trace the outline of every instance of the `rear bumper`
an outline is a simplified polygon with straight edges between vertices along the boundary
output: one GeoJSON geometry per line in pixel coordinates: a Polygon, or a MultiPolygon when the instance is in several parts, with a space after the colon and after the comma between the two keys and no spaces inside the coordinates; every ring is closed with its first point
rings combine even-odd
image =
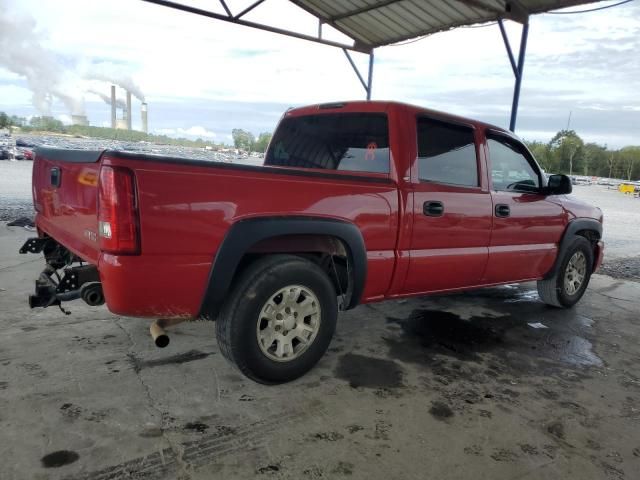
{"type": "Polygon", "coordinates": [[[100,257],[98,266],[106,303],[110,311],[116,314],[125,316],[159,318],[196,318],[199,313],[211,265],[211,258],[196,256],[121,256],[103,253],[100,257]]]}
{"type": "Polygon", "coordinates": [[[595,247],[594,256],[595,257],[594,264],[593,272],[595,273],[600,267],[602,265],[604,254],[604,243],[602,240],[598,241],[595,247]]]}

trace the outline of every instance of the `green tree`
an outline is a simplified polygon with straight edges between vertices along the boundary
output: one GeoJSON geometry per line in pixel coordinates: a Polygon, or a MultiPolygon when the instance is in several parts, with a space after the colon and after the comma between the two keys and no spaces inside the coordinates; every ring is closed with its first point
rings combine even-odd
{"type": "Polygon", "coordinates": [[[262,132],[258,137],[254,145],[254,151],[258,152],[265,153],[268,145],[273,135],[269,132],[262,132]]]}
{"type": "Polygon", "coordinates": [[[19,127],[23,127],[27,123],[25,117],[15,116],[17,115],[11,115],[10,120],[11,125],[14,126],[19,127]]]}
{"type": "Polygon", "coordinates": [[[584,145],[583,154],[583,174],[586,176],[590,175],[601,176],[607,176],[608,170],[607,160],[608,160],[607,150],[606,146],[602,146],[594,143],[589,143],[584,145]]]}
{"type": "Polygon", "coordinates": [[[232,137],[236,148],[248,151],[251,151],[254,145],[255,141],[254,135],[250,132],[246,131],[242,129],[232,129],[232,137]]]}
{"type": "Polygon", "coordinates": [[[525,141],[526,146],[543,169],[547,172],[553,172],[553,167],[550,154],[549,145],[539,141],[535,141],[529,142],[525,141]]]}
{"type": "Polygon", "coordinates": [[[4,112],[0,112],[0,128],[6,128],[11,126],[11,124],[9,116],[4,112]]]}
{"type": "Polygon", "coordinates": [[[625,176],[628,181],[638,178],[638,173],[636,173],[636,165],[640,170],[640,147],[636,146],[628,146],[623,148],[619,151],[619,155],[623,169],[623,176],[625,176]]]}
{"type": "Polygon", "coordinates": [[[38,130],[53,132],[65,132],[66,130],[64,125],[61,121],[48,116],[44,116],[40,117],[32,117],[30,120],[29,125],[35,129],[38,130]]]}
{"type": "Polygon", "coordinates": [[[574,130],[560,130],[551,140],[549,144],[549,148],[551,155],[558,164],[558,171],[568,172],[569,176],[573,174],[574,166],[577,171],[582,159],[583,153],[584,143],[574,130]]]}

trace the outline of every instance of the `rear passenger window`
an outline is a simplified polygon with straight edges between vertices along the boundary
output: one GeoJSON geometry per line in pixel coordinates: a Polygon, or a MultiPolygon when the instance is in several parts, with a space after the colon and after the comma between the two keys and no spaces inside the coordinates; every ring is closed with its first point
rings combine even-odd
{"type": "Polygon", "coordinates": [[[430,181],[448,184],[474,187],[478,186],[478,172],[473,129],[426,118],[419,118],[417,122],[418,154],[418,174],[420,180],[430,181]]]}
{"type": "Polygon", "coordinates": [[[284,118],[274,134],[265,158],[264,165],[326,169],[331,170],[389,173],[389,154],[387,117],[383,114],[345,113],[341,114],[326,114],[284,118]]]}

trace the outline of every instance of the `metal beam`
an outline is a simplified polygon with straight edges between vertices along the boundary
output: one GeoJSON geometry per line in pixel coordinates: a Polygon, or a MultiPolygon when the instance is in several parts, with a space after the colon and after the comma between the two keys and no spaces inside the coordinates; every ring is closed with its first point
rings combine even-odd
{"type": "Polygon", "coordinates": [[[373,47],[355,42],[351,45],[319,38],[312,36],[275,27],[228,16],[175,2],[168,0],[140,0],[145,2],[214,19],[247,27],[309,41],[320,44],[368,54],[372,51],[373,47]]]}
{"type": "Polygon", "coordinates": [[[364,89],[368,92],[368,86],[365,82],[359,70],[355,64],[351,56],[347,50],[343,48],[343,51],[357,76],[362,85],[364,89]]]}
{"type": "Polygon", "coordinates": [[[239,19],[264,2],[266,0],[258,0],[246,8],[238,14],[234,16],[235,19],[239,19]]]}
{"type": "Polygon", "coordinates": [[[518,71],[516,63],[513,54],[508,37],[507,36],[502,19],[498,19],[498,23],[508,55],[513,71],[514,75],[516,76],[518,75],[518,71]]]}
{"type": "Polygon", "coordinates": [[[522,27],[522,31],[520,44],[520,48],[517,67],[517,73],[514,90],[511,114],[510,125],[509,129],[513,132],[515,131],[521,86],[526,52],[529,24],[525,23],[522,27]]]}
{"type": "Polygon", "coordinates": [[[364,13],[379,9],[394,3],[398,3],[403,0],[388,0],[380,2],[360,8],[338,15],[329,18],[332,21],[337,21],[354,16],[364,13]]]}
{"type": "Polygon", "coordinates": [[[512,0],[505,2],[504,8],[500,8],[493,5],[489,5],[480,0],[456,0],[472,9],[477,9],[502,17],[508,18],[521,23],[527,23],[529,14],[527,10],[522,5],[518,0],[512,0]]]}
{"type": "Polygon", "coordinates": [[[224,9],[227,14],[228,17],[233,17],[233,16],[225,1],[226,0],[219,0],[224,9]]]}
{"type": "Polygon", "coordinates": [[[489,13],[498,15],[505,14],[505,10],[504,10],[493,5],[488,5],[480,0],[456,0],[460,3],[468,7],[481,10],[489,13]]]}
{"type": "Polygon", "coordinates": [[[373,73],[374,59],[374,51],[372,50],[369,54],[369,64],[368,79],[367,100],[371,100],[372,92],[373,73]]]}
{"type": "Polygon", "coordinates": [[[365,81],[356,65],[348,51],[344,48],[343,51],[364,89],[366,93],[366,99],[371,100],[372,91],[373,73],[374,57],[374,53],[372,50],[369,54],[368,74],[367,83],[365,81]]]}

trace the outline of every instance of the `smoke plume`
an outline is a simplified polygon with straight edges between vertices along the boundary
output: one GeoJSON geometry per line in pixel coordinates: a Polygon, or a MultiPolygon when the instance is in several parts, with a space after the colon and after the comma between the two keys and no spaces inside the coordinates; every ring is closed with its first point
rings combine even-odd
{"type": "Polygon", "coordinates": [[[84,114],[84,101],[75,94],[81,86],[82,80],[74,73],[62,68],[58,62],[54,53],[42,47],[40,43],[42,36],[36,29],[36,22],[31,18],[21,17],[16,14],[12,15],[9,9],[7,0],[0,0],[0,64],[9,70],[25,78],[28,86],[33,93],[33,105],[43,114],[50,114],[52,99],[56,97],[61,100],[72,114],[80,115],[84,114]]]}
{"type": "MultiPolygon", "coordinates": [[[[106,103],[110,105],[111,103],[111,99],[110,95],[107,95],[97,90],[90,89],[88,92],[94,94],[98,96],[106,103]]],[[[126,108],[126,103],[124,100],[117,98],[116,101],[116,107],[121,108],[126,108]]]]}
{"type": "Polygon", "coordinates": [[[100,80],[114,84],[128,91],[141,102],[145,102],[145,97],[140,88],[133,80],[130,76],[121,72],[121,66],[114,65],[110,63],[104,63],[94,64],[88,67],[87,73],[85,74],[86,78],[94,80],[100,80]]]}
{"type": "MultiPolygon", "coordinates": [[[[61,100],[72,115],[85,115],[83,93],[88,92],[95,93],[109,104],[112,99],[91,86],[93,82],[88,80],[98,80],[105,83],[105,91],[111,83],[130,91],[141,103],[145,101],[143,92],[128,74],[121,72],[123,67],[105,62],[93,63],[88,59],[75,58],[75,65],[68,67],[68,61],[63,64],[54,52],[42,46],[46,39],[38,29],[35,20],[31,17],[10,12],[8,0],[0,0],[0,65],[25,78],[28,87],[32,92],[32,103],[41,114],[49,115],[54,98],[61,100]]],[[[122,108],[126,107],[123,100],[117,100],[117,106],[122,108]]]]}

